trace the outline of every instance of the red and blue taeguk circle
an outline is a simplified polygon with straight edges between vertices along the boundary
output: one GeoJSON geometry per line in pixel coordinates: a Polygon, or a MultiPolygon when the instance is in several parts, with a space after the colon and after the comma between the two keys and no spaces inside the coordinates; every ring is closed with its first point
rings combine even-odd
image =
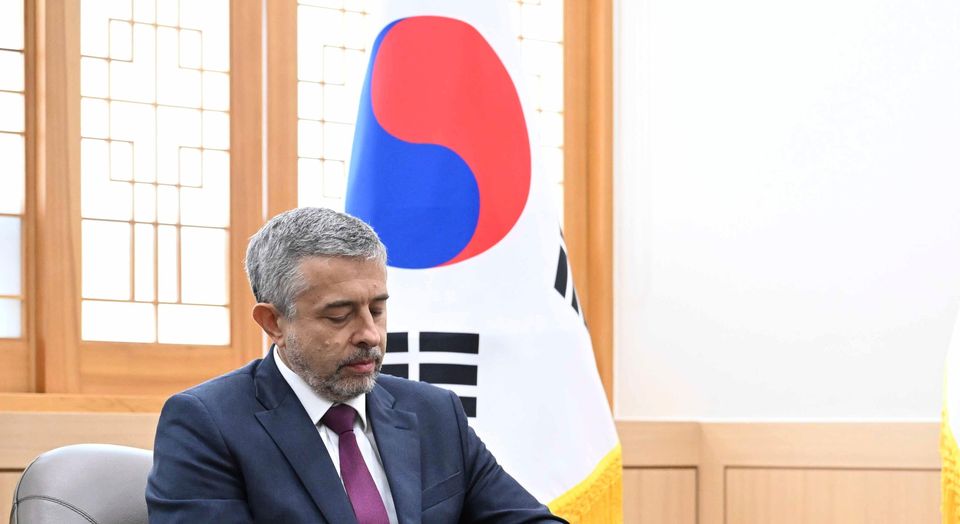
{"type": "Polygon", "coordinates": [[[518,221],[528,198],[531,173],[530,145],[519,97],[507,70],[481,34],[469,24],[451,18],[420,16],[397,20],[384,28],[375,41],[362,93],[354,143],[345,210],[372,225],[388,248],[388,265],[403,268],[427,268],[453,264],[481,254],[501,241],[518,221]]]}

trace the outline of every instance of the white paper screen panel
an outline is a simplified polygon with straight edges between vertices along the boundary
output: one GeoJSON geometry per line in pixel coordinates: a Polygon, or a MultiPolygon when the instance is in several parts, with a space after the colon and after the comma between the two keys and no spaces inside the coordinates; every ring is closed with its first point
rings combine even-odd
{"type": "Polygon", "coordinates": [[[25,147],[24,130],[25,126],[24,13],[24,4],[22,0],[7,0],[0,3],[0,156],[3,160],[3,167],[0,171],[0,338],[21,338],[23,334],[23,238],[25,203],[25,147]]]}
{"type": "Polygon", "coordinates": [[[132,0],[88,1],[81,2],[81,123],[82,339],[103,341],[222,345],[230,343],[227,249],[229,237],[229,1],[223,0],[196,2],[183,0],[149,1],[132,0]]]}

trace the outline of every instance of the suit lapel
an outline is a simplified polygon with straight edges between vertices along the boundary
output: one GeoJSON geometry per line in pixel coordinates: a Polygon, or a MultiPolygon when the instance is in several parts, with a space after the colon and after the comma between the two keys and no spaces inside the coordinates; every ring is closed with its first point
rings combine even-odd
{"type": "Polygon", "coordinates": [[[420,446],[417,417],[413,413],[394,409],[395,398],[378,384],[367,397],[367,408],[378,450],[388,479],[399,521],[402,524],[421,522],[422,487],[421,483],[420,446]]]}
{"type": "Polygon", "coordinates": [[[256,373],[257,398],[266,409],[256,414],[257,419],[281,450],[327,521],[337,523],[356,523],[354,513],[335,468],[318,433],[303,407],[276,367],[274,350],[263,360],[256,373]]]}

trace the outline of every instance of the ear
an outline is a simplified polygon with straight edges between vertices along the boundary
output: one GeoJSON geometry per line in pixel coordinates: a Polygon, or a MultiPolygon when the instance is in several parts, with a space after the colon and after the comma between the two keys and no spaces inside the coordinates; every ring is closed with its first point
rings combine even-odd
{"type": "Polygon", "coordinates": [[[277,346],[282,348],[285,344],[284,337],[284,333],[280,326],[282,320],[282,316],[276,308],[272,304],[266,303],[257,303],[252,310],[252,315],[254,319],[277,346]]]}

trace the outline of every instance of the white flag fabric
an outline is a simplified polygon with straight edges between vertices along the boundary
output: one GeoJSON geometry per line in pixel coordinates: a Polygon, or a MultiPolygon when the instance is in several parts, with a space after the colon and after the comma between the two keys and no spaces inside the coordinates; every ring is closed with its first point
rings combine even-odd
{"type": "Polygon", "coordinates": [[[460,396],[471,424],[507,471],[556,513],[574,522],[612,522],[621,521],[621,449],[599,377],[568,264],[550,182],[530,144],[530,110],[523,105],[519,81],[519,43],[505,13],[505,2],[462,1],[386,2],[384,23],[378,24],[362,93],[350,169],[345,210],[371,224],[387,246],[391,298],[384,372],[448,387],[460,396]]]}

